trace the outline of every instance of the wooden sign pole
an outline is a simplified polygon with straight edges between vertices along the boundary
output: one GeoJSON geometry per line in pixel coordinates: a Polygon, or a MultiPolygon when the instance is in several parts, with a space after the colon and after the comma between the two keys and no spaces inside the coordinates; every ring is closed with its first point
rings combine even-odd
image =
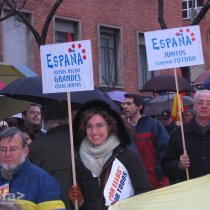
{"type": "MultiPolygon", "coordinates": [[[[180,99],[179,90],[177,77],[177,73],[175,67],[174,70],[174,74],[175,78],[176,90],[178,98],[178,109],[180,121],[181,131],[182,136],[183,152],[185,154],[187,154],[185,140],[183,125],[182,114],[182,107],[180,99]]],[[[187,167],[186,169],[186,175],[188,181],[189,179],[189,172],[187,167]]]]}
{"type": "MultiPolygon", "coordinates": [[[[70,92],[67,92],[68,109],[69,123],[70,140],[70,144],[71,156],[72,172],[73,180],[73,185],[77,186],[76,185],[77,183],[76,180],[76,174],[75,163],[74,146],[73,137],[72,120],[71,103],[70,92]]],[[[75,210],[78,210],[78,202],[76,199],[75,204],[75,210]]]]}

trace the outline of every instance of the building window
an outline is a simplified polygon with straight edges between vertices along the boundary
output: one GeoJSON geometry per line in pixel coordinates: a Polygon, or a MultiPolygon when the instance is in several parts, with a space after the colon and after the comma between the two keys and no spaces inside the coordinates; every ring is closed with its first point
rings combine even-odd
{"type": "Polygon", "coordinates": [[[106,86],[112,88],[119,87],[123,86],[123,68],[122,61],[121,57],[122,57],[120,53],[122,52],[120,38],[120,34],[121,34],[119,29],[115,29],[104,27],[100,27],[100,70],[101,68],[100,77],[100,82],[102,86],[106,86]]]}
{"type": "Polygon", "coordinates": [[[182,15],[183,19],[189,19],[195,17],[196,17],[196,16],[199,12],[203,6],[204,2],[203,0],[182,0],[182,15]]]}
{"type": "Polygon", "coordinates": [[[78,40],[78,33],[79,23],[75,21],[65,20],[66,19],[55,18],[55,43],[63,43],[69,41],[74,41],[78,40]]]}
{"type": "Polygon", "coordinates": [[[151,79],[153,75],[152,71],[148,71],[148,66],[147,62],[146,49],[145,43],[144,34],[139,34],[139,85],[140,87],[138,88],[142,88],[145,83],[150,79],[151,79]]]}
{"type": "MultiPolygon", "coordinates": [[[[16,16],[13,16],[4,20],[2,23],[3,29],[2,27],[3,37],[3,61],[10,64],[15,65],[21,65],[25,66],[30,67],[31,62],[30,61],[30,57],[33,57],[32,52],[33,44],[28,42],[30,42],[29,36],[30,32],[26,25],[16,16]]],[[[27,13],[23,13],[24,16],[30,21],[31,21],[31,15],[27,13]]],[[[9,11],[5,9],[4,14],[5,17],[9,11]]]]}

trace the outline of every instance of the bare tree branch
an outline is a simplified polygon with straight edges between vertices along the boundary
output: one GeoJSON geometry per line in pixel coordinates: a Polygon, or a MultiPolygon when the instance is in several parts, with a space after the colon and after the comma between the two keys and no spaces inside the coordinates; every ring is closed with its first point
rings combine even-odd
{"type": "Polygon", "coordinates": [[[40,46],[41,41],[40,41],[41,39],[39,33],[37,31],[31,24],[25,16],[20,10],[17,10],[16,5],[13,4],[9,1],[11,0],[5,0],[6,5],[10,8],[12,12],[20,18],[23,23],[27,26],[34,36],[39,46],[40,46]]]}
{"type": "Polygon", "coordinates": [[[10,13],[4,16],[5,17],[0,18],[0,22],[1,22],[15,15],[14,13],[10,13]]]}
{"type": "Polygon", "coordinates": [[[158,21],[160,25],[161,29],[167,29],[167,26],[164,19],[164,1],[162,0],[158,0],[158,21]]]}
{"type": "MultiPolygon", "coordinates": [[[[20,3],[22,4],[17,4],[17,2],[13,0],[12,0],[10,4],[11,7],[15,8],[20,11],[23,7],[24,9],[25,3],[26,5],[27,0],[25,0],[22,2],[20,3]]],[[[4,7],[6,6],[10,8],[8,4],[7,5],[7,0],[1,0],[0,3],[0,15],[2,15],[4,7]]],[[[9,13],[0,18],[0,22],[1,22],[13,16],[15,16],[15,13],[11,11],[9,11],[9,13]]]]}
{"type": "Polygon", "coordinates": [[[53,6],[47,17],[44,25],[42,30],[41,43],[43,45],[45,44],[48,30],[49,28],[50,23],[54,15],[59,7],[63,1],[64,0],[57,0],[53,6]]]}
{"type": "Polygon", "coordinates": [[[0,15],[2,15],[2,13],[4,5],[4,1],[2,1],[4,0],[0,1],[0,15]]]}
{"type": "MultiPolygon", "coordinates": [[[[35,38],[38,45],[40,48],[40,46],[45,44],[46,43],[46,39],[50,23],[55,13],[60,5],[63,1],[64,0],[57,0],[52,7],[52,8],[47,17],[42,30],[42,34],[40,35],[38,31],[33,27],[30,21],[26,18],[25,14],[21,10],[24,8],[27,1],[28,0],[24,0],[19,6],[16,1],[12,0],[5,0],[0,2],[4,4],[4,5],[2,5],[2,10],[3,8],[3,6],[6,6],[11,10],[11,13],[10,13],[6,16],[0,19],[0,21],[2,21],[10,17],[15,15],[20,18],[20,19],[28,28],[32,33],[35,38]]],[[[1,3],[0,5],[1,6],[1,3]]]]}
{"type": "Polygon", "coordinates": [[[204,17],[208,11],[210,7],[210,0],[208,0],[206,3],[194,19],[191,25],[198,25],[204,17]]]}

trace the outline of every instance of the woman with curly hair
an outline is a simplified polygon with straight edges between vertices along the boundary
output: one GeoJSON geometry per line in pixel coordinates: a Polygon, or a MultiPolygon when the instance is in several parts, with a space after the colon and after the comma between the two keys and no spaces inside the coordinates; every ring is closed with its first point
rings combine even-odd
{"type": "Polygon", "coordinates": [[[148,191],[151,189],[148,179],[147,174],[140,156],[134,150],[129,148],[131,141],[130,136],[124,123],[120,115],[107,104],[102,101],[93,101],[85,104],[76,115],[73,122],[74,142],[76,151],[76,160],[77,184],[76,186],[72,186],[69,192],[69,197],[73,204],[77,199],[80,209],[92,210],[99,209],[108,209],[108,206],[120,200],[122,200],[134,195],[148,191]]]}

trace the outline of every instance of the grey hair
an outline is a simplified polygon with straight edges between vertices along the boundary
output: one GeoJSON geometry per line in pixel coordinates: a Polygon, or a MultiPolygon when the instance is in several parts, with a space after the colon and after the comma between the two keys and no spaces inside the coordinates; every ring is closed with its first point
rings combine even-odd
{"type": "Polygon", "coordinates": [[[27,145],[27,141],[23,132],[17,128],[15,127],[12,127],[8,128],[4,130],[0,133],[0,141],[4,138],[10,138],[10,140],[17,134],[18,134],[22,142],[22,146],[25,147],[27,145]]]}
{"type": "Polygon", "coordinates": [[[210,90],[206,89],[202,89],[204,90],[200,90],[195,93],[194,98],[194,104],[196,102],[198,97],[203,93],[207,93],[210,94],[210,90]]]}

